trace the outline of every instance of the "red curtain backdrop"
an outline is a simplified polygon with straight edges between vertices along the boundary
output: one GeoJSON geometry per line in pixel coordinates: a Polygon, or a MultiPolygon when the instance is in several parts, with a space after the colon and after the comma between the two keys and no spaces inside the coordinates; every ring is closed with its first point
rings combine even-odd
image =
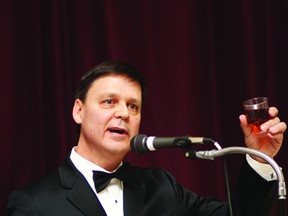
{"type": "MultiPolygon", "coordinates": [[[[244,145],[238,117],[243,112],[241,102],[249,97],[268,96],[271,104],[280,110],[280,118],[286,122],[288,117],[287,75],[288,65],[288,1],[254,0],[219,1],[207,0],[161,0],[114,0],[26,0],[0,0],[0,64],[1,122],[0,126],[1,154],[0,215],[5,215],[8,194],[18,187],[33,181],[54,169],[60,164],[75,143],[75,127],[71,113],[75,87],[82,74],[96,64],[109,59],[126,61],[138,67],[148,81],[148,96],[144,106],[141,133],[149,135],[164,136],[178,136],[185,135],[210,137],[217,141],[224,147],[244,145]]],[[[184,185],[201,195],[214,195],[226,200],[226,192],[223,167],[223,158],[217,158],[213,161],[185,159],[182,149],[169,149],[142,155],[128,154],[127,160],[139,166],[166,168],[184,185]]],[[[232,192],[244,155],[232,155],[227,157],[228,170],[232,192]]],[[[287,175],[287,138],[285,138],[283,147],[275,159],[287,175]]],[[[194,147],[194,149],[212,149],[213,146],[194,147]]]]}

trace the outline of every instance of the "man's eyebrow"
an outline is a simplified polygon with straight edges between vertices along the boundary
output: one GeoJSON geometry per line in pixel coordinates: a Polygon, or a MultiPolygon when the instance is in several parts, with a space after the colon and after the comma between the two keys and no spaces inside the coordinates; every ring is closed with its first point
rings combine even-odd
{"type": "Polygon", "coordinates": [[[137,103],[141,104],[141,99],[135,98],[131,98],[130,101],[134,103],[137,103]]]}
{"type": "MultiPolygon", "coordinates": [[[[102,92],[101,95],[101,97],[120,97],[120,94],[119,93],[109,92],[102,92]]],[[[141,104],[141,99],[139,99],[135,97],[131,97],[128,101],[134,103],[141,104]]]]}
{"type": "Polygon", "coordinates": [[[120,95],[118,93],[110,92],[101,92],[100,95],[102,97],[115,97],[120,95]]]}

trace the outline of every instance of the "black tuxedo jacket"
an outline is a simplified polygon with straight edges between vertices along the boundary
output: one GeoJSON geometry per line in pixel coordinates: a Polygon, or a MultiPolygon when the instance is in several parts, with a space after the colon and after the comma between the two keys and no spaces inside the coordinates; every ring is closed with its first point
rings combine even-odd
{"type": "MultiPolygon", "coordinates": [[[[130,181],[124,183],[124,216],[131,216],[197,216],[222,216],[229,215],[228,204],[211,197],[202,197],[186,189],[182,186],[165,170],[152,168],[150,169],[139,168],[131,166],[132,172],[132,177],[130,181]]],[[[106,216],[105,212],[96,196],[81,173],[76,169],[68,157],[63,165],[53,172],[35,183],[20,189],[10,194],[8,201],[8,206],[7,211],[9,216],[25,216],[23,215],[35,216],[106,216]]],[[[232,202],[233,210],[235,216],[259,216],[271,215],[270,214],[276,194],[275,182],[267,182],[251,169],[249,165],[245,164],[240,176],[236,192],[233,197],[232,202]]]]}

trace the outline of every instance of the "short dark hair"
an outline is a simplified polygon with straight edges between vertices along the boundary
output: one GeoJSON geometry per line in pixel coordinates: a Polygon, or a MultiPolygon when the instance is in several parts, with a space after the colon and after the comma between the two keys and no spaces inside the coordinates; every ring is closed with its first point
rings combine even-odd
{"type": "Polygon", "coordinates": [[[112,74],[119,75],[124,75],[139,83],[141,87],[142,99],[142,103],[143,103],[145,95],[146,85],[146,83],[144,79],[137,69],[133,66],[129,64],[119,61],[107,61],[101,63],[97,65],[82,76],[78,85],[76,89],[75,98],[73,99],[80,99],[84,104],[87,94],[87,93],[91,86],[94,81],[99,78],[108,75],[112,74]]]}

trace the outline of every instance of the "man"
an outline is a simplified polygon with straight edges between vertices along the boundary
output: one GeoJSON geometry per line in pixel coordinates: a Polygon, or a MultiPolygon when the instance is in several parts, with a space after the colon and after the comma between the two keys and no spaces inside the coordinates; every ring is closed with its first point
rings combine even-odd
{"type": "MultiPolygon", "coordinates": [[[[134,167],[123,162],[125,155],[130,151],[130,139],[138,134],[141,117],[141,112],[145,85],[135,68],[125,63],[111,61],[100,64],[83,76],[76,91],[76,95],[73,110],[73,118],[79,126],[79,138],[77,146],[73,148],[70,155],[59,169],[38,181],[14,192],[10,195],[8,203],[8,215],[14,216],[31,215],[52,216],[73,215],[104,216],[123,215],[128,216],[191,215],[230,215],[228,203],[219,201],[214,198],[202,197],[184,188],[165,170],[149,168],[145,169],[134,167]],[[117,170],[123,170],[124,174],[117,174],[107,183],[98,188],[98,184],[106,182],[99,177],[106,173],[113,172],[117,170]]],[[[255,171],[251,167],[267,167],[259,157],[248,157],[248,162],[244,165],[236,192],[232,200],[234,215],[262,215],[269,215],[275,198],[275,180],[269,181],[271,171],[255,171]]],[[[277,117],[278,111],[275,107],[269,109],[271,119],[261,126],[266,132],[264,136],[256,136],[248,124],[245,115],[240,115],[240,123],[244,133],[245,141],[248,147],[261,151],[272,157],[276,155],[281,146],[286,125],[277,117]]]]}

